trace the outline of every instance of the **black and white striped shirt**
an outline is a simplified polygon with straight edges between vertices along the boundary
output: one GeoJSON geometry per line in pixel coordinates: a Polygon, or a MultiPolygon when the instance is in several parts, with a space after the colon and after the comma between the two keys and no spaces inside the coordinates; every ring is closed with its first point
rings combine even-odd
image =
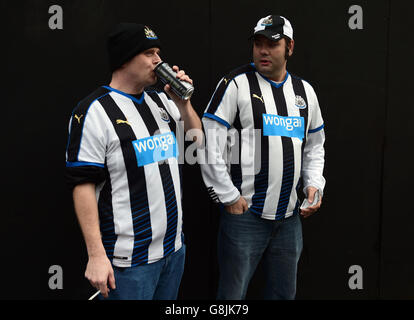
{"type": "Polygon", "coordinates": [[[114,266],[127,267],[155,262],[182,247],[182,216],[180,172],[178,162],[179,150],[175,134],[180,116],[177,106],[163,93],[144,92],[139,99],[107,86],[99,88],[81,102],[73,112],[70,123],[69,139],[66,156],[66,168],[68,180],[74,185],[87,181],[97,182],[96,194],[97,198],[102,239],[107,254],[114,266]]]}
{"type": "Polygon", "coordinates": [[[217,200],[225,204],[233,204],[241,195],[246,199],[250,210],[264,218],[273,220],[288,217],[299,210],[298,193],[302,176],[305,188],[312,185],[322,192],[325,184],[322,174],[324,163],[324,125],[316,95],[310,84],[288,73],[283,82],[278,84],[268,79],[257,71],[253,63],[241,67],[231,72],[220,81],[203,116],[203,123],[207,139],[208,164],[201,165],[204,181],[212,196],[217,200]],[[210,131],[216,132],[216,136],[212,135],[210,131]],[[211,165],[213,157],[215,163],[211,165]],[[224,140],[219,138],[225,136],[224,140]]]}

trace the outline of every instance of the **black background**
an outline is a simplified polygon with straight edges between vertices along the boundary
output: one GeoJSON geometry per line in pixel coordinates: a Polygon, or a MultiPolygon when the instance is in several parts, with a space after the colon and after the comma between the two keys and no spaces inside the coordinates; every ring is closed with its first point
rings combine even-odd
{"type": "MultiPolygon", "coordinates": [[[[87,258],[85,246],[73,209],[72,200],[63,178],[69,117],[77,102],[100,85],[108,84],[110,79],[105,43],[107,32],[117,23],[123,21],[143,23],[151,26],[164,44],[163,59],[185,70],[194,81],[196,89],[192,99],[193,106],[201,117],[219,79],[231,69],[251,61],[251,43],[247,40],[259,18],[274,13],[286,16],[294,27],[295,52],[288,64],[288,70],[310,82],[317,93],[325,122],[326,142],[326,186],[322,209],[315,215],[303,220],[304,248],[298,271],[297,299],[409,299],[414,297],[414,257],[412,193],[413,101],[411,85],[413,50],[411,35],[414,26],[406,1],[242,1],[199,0],[163,1],[102,0],[38,1],[1,1],[2,39],[1,131],[2,137],[2,215],[0,231],[2,288],[0,299],[86,299],[95,292],[84,277],[87,258]],[[351,30],[348,25],[350,5],[359,4],[363,10],[363,30],[351,30]],[[49,7],[56,4],[63,8],[63,30],[49,30],[49,7]],[[363,290],[350,290],[348,268],[357,264],[363,269],[363,290]],[[63,289],[50,290],[48,284],[52,264],[63,268],[63,289]]],[[[179,295],[180,299],[215,299],[217,282],[216,240],[218,212],[208,197],[197,165],[186,165],[184,169],[184,229],[187,247],[187,261],[179,295]]],[[[247,299],[260,299],[263,280],[260,267],[252,280],[247,299]]]]}

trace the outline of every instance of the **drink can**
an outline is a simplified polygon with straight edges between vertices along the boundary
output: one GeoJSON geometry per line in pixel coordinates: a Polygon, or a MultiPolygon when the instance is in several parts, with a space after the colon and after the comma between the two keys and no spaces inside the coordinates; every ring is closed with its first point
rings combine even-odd
{"type": "Polygon", "coordinates": [[[165,62],[161,61],[154,69],[154,71],[164,84],[169,84],[173,92],[183,100],[188,100],[191,96],[193,94],[194,88],[190,83],[180,80],[176,77],[177,73],[165,62]]]}

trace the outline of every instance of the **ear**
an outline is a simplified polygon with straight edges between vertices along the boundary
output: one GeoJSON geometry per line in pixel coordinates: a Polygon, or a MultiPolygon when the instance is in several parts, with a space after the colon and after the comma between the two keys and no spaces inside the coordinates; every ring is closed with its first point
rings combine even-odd
{"type": "Polygon", "coordinates": [[[289,47],[288,45],[289,51],[289,56],[292,56],[294,49],[294,40],[291,40],[290,43],[289,47]]]}

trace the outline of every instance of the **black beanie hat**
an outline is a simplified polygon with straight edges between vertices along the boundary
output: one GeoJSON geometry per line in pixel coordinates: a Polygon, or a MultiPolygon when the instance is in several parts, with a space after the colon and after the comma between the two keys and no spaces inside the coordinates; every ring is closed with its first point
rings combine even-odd
{"type": "Polygon", "coordinates": [[[108,36],[107,46],[109,57],[109,61],[111,72],[113,72],[136,55],[150,48],[156,47],[161,48],[161,42],[153,31],[145,25],[133,23],[119,23],[108,36]]]}

